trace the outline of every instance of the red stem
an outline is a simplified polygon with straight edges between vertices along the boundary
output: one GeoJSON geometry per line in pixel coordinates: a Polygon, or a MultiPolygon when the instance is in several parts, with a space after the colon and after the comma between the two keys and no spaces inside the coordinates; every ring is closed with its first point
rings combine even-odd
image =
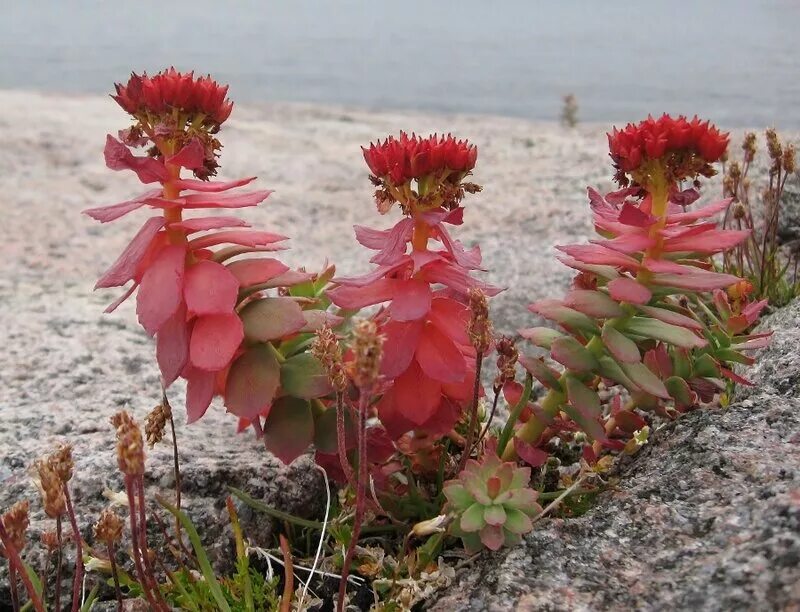
{"type": "Polygon", "coordinates": [[[67,484],[65,482],[63,486],[63,491],[66,503],[67,511],[72,530],[76,548],[76,555],[75,570],[73,582],[72,612],[77,612],[81,604],[82,581],[84,569],[82,554],[82,538],[79,530],[67,484]]]}
{"type": "Polygon", "coordinates": [[[139,525],[140,545],[145,571],[151,582],[151,586],[153,593],[159,604],[159,609],[167,610],[168,608],[162,597],[153,569],[150,559],[147,541],[147,527],[145,503],[145,498],[143,482],[143,476],[139,475],[136,479],[136,485],[138,490],[139,504],[139,525]]]}
{"type": "Polygon", "coordinates": [[[115,557],[115,552],[111,542],[107,542],[107,550],[109,559],[111,566],[112,574],[118,606],[117,608],[118,612],[122,612],[124,607],[122,594],[120,586],[118,572],[115,557]]]}
{"type": "Polygon", "coordinates": [[[473,394],[467,435],[463,452],[459,463],[458,474],[465,469],[466,463],[471,454],[473,442],[475,438],[475,429],[477,424],[478,402],[480,390],[480,381],[483,357],[481,351],[476,351],[476,361],[475,376],[473,390],[473,394]]]}
{"type": "Polygon", "coordinates": [[[41,600],[34,587],[26,571],[23,563],[15,547],[14,547],[2,521],[0,521],[0,541],[3,545],[5,555],[8,559],[10,571],[8,576],[13,580],[14,573],[19,574],[28,593],[29,599],[31,603],[37,612],[45,612],[41,600]]]}
{"type": "Polygon", "coordinates": [[[357,489],[354,472],[347,456],[346,441],[345,416],[345,407],[342,393],[337,393],[337,403],[336,407],[337,413],[337,449],[341,466],[346,477],[347,482],[353,490],[357,489]]]}
{"type": "Polygon", "coordinates": [[[356,505],[352,532],[350,541],[344,558],[338,598],[338,611],[343,612],[350,566],[354,555],[361,529],[365,508],[366,482],[368,478],[366,444],[366,417],[369,398],[368,389],[360,389],[358,413],[358,463],[359,473],[356,491],[356,505]]]}
{"type": "Polygon", "coordinates": [[[58,549],[58,553],[54,602],[55,608],[55,612],[60,612],[61,608],[61,580],[63,560],[63,550],[62,527],[61,518],[59,515],[56,519],[56,525],[58,549]]]}
{"type": "Polygon", "coordinates": [[[158,609],[158,605],[151,592],[149,584],[142,565],[142,556],[139,545],[139,532],[137,524],[137,518],[136,497],[134,485],[134,481],[135,477],[126,475],[125,478],[125,484],[129,502],[129,513],[131,533],[131,546],[137,575],[145,597],[150,605],[154,609],[158,609]]]}

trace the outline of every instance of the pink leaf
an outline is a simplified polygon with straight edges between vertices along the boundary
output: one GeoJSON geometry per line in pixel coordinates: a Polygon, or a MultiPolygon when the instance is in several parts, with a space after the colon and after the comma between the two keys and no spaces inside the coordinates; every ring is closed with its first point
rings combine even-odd
{"type": "Polygon", "coordinates": [[[513,440],[515,450],[520,458],[532,467],[539,467],[545,464],[549,457],[548,453],[526,442],[520,438],[516,437],[513,440]]]}
{"type": "Polygon", "coordinates": [[[467,346],[471,345],[469,337],[467,333],[467,328],[470,318],[470,312],[468,307],[453,299],[445,297],[435,297],[431,302],[431,308],[428,316],[428,320],[458,345],[467,346]]]}
{"type": "Polygon", "coordinates": [[[225,391],[225,404],[229,412],[235,415],[252,421],[266,412],[270,408],[280,383],[280,366],[271,350],[262,343],[251,347],[235,361],[231,367],[227,377],[225,391]]]}
{"type": "Polygon", "coordinates": [[[361,286],[357,286],[341,285],[326,292],[332,302],[341,308],[350,309],[359,309],[370,305],[382,303],[392,299],[395,294],[396,281],[392,279],[381,278],[369,284],[361,286]]]}
{"type": "Polygon", "coordinates": [[[167,174],[163,163],[151,157],[134,156],[132,152],[121,142],[110,135],[107,135],[104,153],[105,161],[108,168],[116,171],[128,169],[134,171],[142,183],[164,182],[167,178],[167,174]]]}
{"type": "Polygon", "coordinates": [[[613,357],[618,361],[625,363],[638,363],[641,359],[641,355],[637,346],[633,341],[611,325],[606,324],[603,328],[602,333],[602,341],[613,357]]]}
{"type": "Polygon", "coordinates": [[[165,159],[165,163],[183,167],[190,170],[194,170],[203,166],[205,159],[205,151],[204,147],[198,138],[194,136],[189,143],[182,147],[179,152],[165,159]]]}
{"type": "Polygon", "coordinates": [[[399,321],[407,321],[419,319],[425,316],[431,308],[432,293],[428,284],[420,280],[415,279],[401,280],[394,280],[393,298],[389,307],[389,312],[392,318],[399,321]]]}
{"type": "Polygon", "coordinates": [[[455,344],[434,326],[429,324],[424,327],[415,355],[420,366],[425,374],[441,382],[459,382],[463,380],[466,369],[464,357],[455,344]]]}
{"type": "Polygon", "coordinates": [[[230,243],[250,247],[260,247],[289,239],[287,237],[269,232],[253,230],[226,230],[205,235],[194,239],[189,242],[189,248],[193,250],[198,249],[202,249],[225,243],[230,243]]]}
{"type": "Polygon", "coordinates": [[[411,421],[414,425],[419,426],[423,424],[431,418],[441,402],[441,384],[423,373],[420,367],[413,361],[411,366],[400,376],[396,379],[392,388],[395,403],[401,410],[404,417],[411,421]]]}
{"type": "Polygon", "coordinates": [[[695,319],[671,310],[666,309],[640,305],[637,309],[654,318],[667,323],[683,327],[700,331],[703,329],[703,325],[695,319]]]}
{"type": "Polygon", "coordinates": [[[664,252],[690,252],[706,254],[712,254],[725,251],[737,245],[747,239],[750,234],[750,230],[716,230],[706,232],[698,236],[690,236],[668,239],[664,243],[664,252]]]}
{"type": "Polygon", "coordinates": [[[316,332],[320,330],[323,326],[327,326],[333,328],[341,324],[344,320],[344,318],[322,310],[306,310],[302,312],[306,324],[298,331],[302,333],[316,332]]]}
{"type": "Polygon", "coordinates": [[[625,225],[633,226],[641,228],[647,227],[651,225],[655,222],[655,218],[629,202],[625,202],[618,217],[619,222],[625,225]]]}
{"type": "Polygon", "coordinates": [[[656,274],[651,278],[651,283],[655,285],[700,291],[709,291],[720,288],[725,288],[741,280],[737,277],[732,275],[706,271],[694,268],[695,272],[689,272],[682,274],[656,274]]]}
{"type": "Polygon", "coordinates": [[[204,415],[210,404],[214,396],[216,377],[215,373],[207,372],[189,367],[186,374],[187,384],[186,400],[187,422],[190,424],[198,420],[204,415]]]}
{"type": "Polygon", "coordinates": [[[646,287],[631,278],[621,277],[610,281],[607,285],[611,298],[620,302],[626,302],[636,304],[646,304],[652,297],[652,292],[646,287]]]}
{"type": "Polygon", "coordinates": [[[385,337],[383,354],[381,366],[381,373],[388,378],[395,378],[407,369],[411,363],[419,342],[424,325],[422,320],[408,322],[390,321],[381,330],[385,337]]]}
{"type": "Polygon", "coordinates": [[[227,314],[217,314],[201,316],[196,319],[191,335],[190,346],[190,362],[195,368],[208,371],[219,371],[227,367],[233,359],[244,337],[242,322],[234,312],[227,314]]]}
{"type": "Polygon", "coordinates": [[[239,287],[238,280],[226,267],[218,263],[206,260],[193,264],[186,270],[184,284],[184,297],[190,315],[226,314],[233,311],[236,303],[239,287]]]}
{"type": "Polygon", "coordinates": [[[412,264],[411,258],[406,255],[402,260],[390,265],[384,265],[376,267],[373,271],[363,275],[354,277],[338,277],[333,279],[333,282],[342,285],[362,287],[373,283],[378,280],[398,272],[402,269],[408,269],[412,264]]]}
{"type": "Polygon", "coordinates": [[[115,262],[100,278],[94,288],[105,288],[123,285],[135,276],[138,265],[146,253],[153,239],[166,222],[163,216],[152,217],[146,221],[129,244],[115,262]]]}
{"type": "Polygon", "coordinates": [[[667,215],[667,224],[678,223],[687,223],[696,221],[702,218],[706,218],[711,217],[727,209],[732,202],[732,198],[728,198],[710,204],[706,206],[690,212],[671,213],[667,215]]]}
{"type": "Polygon", "coordinates": [[[601,291],[581,289],[576,289],[569,292],[565,297],[564,301],[565,305],[592,317],[605,318],[622,317],[625,313],[617,302],[601,291]]]}
{"type": "Polygon", "coordinates": [[[285,297],[276,297],[274,298],[262,298],[250,302],[240,312],[241,319],[244,325],[244,335],[250,341],[259,341],[264,342],[281,338],[296,333],[305,326],[306,322],[300,307],[293,299],[285,297]]]}
{"type": "Polygon", "coordinates": [[[355,236],[357,241],[365,247],[372,250],[379,250],[383,248],[392,230],[378,230],[376,229],[358,225],[354,225],[355,236]]]}
{"type": "Polygon", "coordinates": [[[593,240],[592,243],[601,245],[624,254],[639,253],[654,245],[655,241],[646,234],[635,234],[631,233],[609,240],[593,240]]]}
{"type": "Polygon", "coordinates": [[[503,528],[499,526],[490,525],[486,524],[480,531],[480,540],[486,547],[493,551],[498,551],[503,546],[505,539],[503,528]]]}
{"type": "Polygon", "coordinates": [[[227,265],[228,270],[236,277],[241,287],[247,287],[264,283],[273,279],[290,270],[287,266],[275,258],[255,258],[253,259],[245,259],[233,262],[227,265]]]}
{"type": "Polygon", "coordinates": [[[152,337],[159,329],[178,309],[182,304],[183,284],[186,250],[184,246],[170,245],[163,249],[145,272],[142,278],[137,298],[137,313],[139,322],[152,337]]]}
{"type": "Polygon", "coordinates": [[[597,368],[597,363],[595,358],[592,353],[571,336],[566,336],[552,341],[551,350],[551,357],[556,361],[568,368],[577,372],[591,371],[597,368]]]}
{"type": "Polygon", "coordinates": [[[186,195],[176,199],[150,198],[145,202],[149,205],[164,208],[198,209],[205,208],[240,208],[256,206],[267,198],[273,191],[267,190],[251,192],[219,195],[203,193],[186,195]]]}
{"type": "Polygon", "coordinates": [[[114,311],[125,301],[131,296],[138,287],[138,283],[133,283],[123,294],[108,306],[105,308],[104,313],[108,314],[114,311]]]}
{"type": "Polygon", "coordinates": [[[377,264],[392,264],[405,254],[406,248],[406,242],[410,239],[413,227],[413,220],[409,218],[404,218],[391,228],[385,236],[380,252],[373,256],[370,261],[377,264]]]}
{"type": "Polygon", "coordinates": [[[600,245],[568,245],[566,246],[557,246],[557,248],[571,257],[584,263],[617,266],[632,270],[638,270],[640,266],[639,262],[633,258],[627,255],[600,245]]]}
{"type": "Polygon", "coordinates": [[[176,380],[187,364],[189,351],[189,328],[186,318],[186,310],[182,305],[159,330],[157,336],[157,359],[162,375],[164,387],[168,387],[176,380]]]}
{"type": "Polygon", "coordinates": [[[161,193],[161,189],[147,192],[131,200],[112,205],[87,209],[83,211],[83,213],[98,221],[105,223],[115,220],[143,206],[146,199],[157,196],[161,193]]]}
{"type": "Polygon", "coordinates": [[[202,217],[184,220],[183,221],[169,224],[169,228],[183,231],[189,234],[199,231],[204,231],[228,227],[250,227],[247,222],[239,218],[226,216],[215,216],[213,217],[202,217]]]}
{"type": "Polygon", "coordinates": [[[460,293],[467,294],[471,288],[476,287],[482,290],[487,296],[491,297],[496,295],[502,291],[502,289],[486,284],[471,277],[463,268],[444,261],[435,261],[425,266],[420,278],[433,283],[440,283],[460,293]]]}
{"type": "Polygon", "coordinates": [[[216,193],[225,191],[246,185],[253,181],[257,177],[249,177],[225,182],[217,181],[207,181],[196,179],[180,179],[173,182],[173,185],[180,190],[192,190],[207,193],[216,193]]]}

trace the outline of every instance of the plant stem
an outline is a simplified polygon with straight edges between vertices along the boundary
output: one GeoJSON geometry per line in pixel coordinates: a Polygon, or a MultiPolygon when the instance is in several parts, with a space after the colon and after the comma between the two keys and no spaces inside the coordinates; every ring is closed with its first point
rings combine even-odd
{"type": "Polygon", "coordinates": [[[137,517],[136,496],[133,479],[136,478],[125,474],[125,482],[129,503],[129,512],[131,535],[131,543],[132,551],[136,573],[146,599],[151,607],[155,610],[159,608],[151,592],[149,582],[143,568],[142,555],[139,544],[140,540],[137,517]]]}
{"type": "Polygon", "coordinates": [[[56,581],[55,586],[55,594],[54,598],[55,612],[60,612],[61,606],[61,581],[63,558],[63,543],[61,518],[59,515],[56,519],[56,528],[58,548],[57,559],[56,581]]]}
{"type": "Polygon", "coordinates": [[[12,609],[15,612],[19,612],[20,608],[19,605],[19,601],[17,589],[17,582],[16,571],[14,567],[10,565],[9,568],[9,584],[11,597],[12,609]]]}
{"type": "Polygon", "coordinates": [[[28,593],[30,603],[37,612],[44,612],[44,608],[40,598],[29,576],[16,548],[14,547],[2,521],[0,519],[0,542],[3,546],[5,555],[9,563],[9,578],[14,582],[14,573],[19,574],[28,593]]]}
{"type": "MultiPolygon", "coordinates": [[[[540,420],[535,414],[517,431],[516,436],[522,440],[531,444],[535,444],[538,440],[546,427],[545,421],[540,420]]],[[[566,399],[563,393],[555,390],[551,389],[543,400],[540,405],[543,412],[548,419],[553,418],[557,415],[561,406],[566,399]]],[[[498,445],[498,453],[504,461],[511,461],[517,457],[516,451],[513,444],[507,444],[510,433],[506,436],[506,430],[504,430],[502,440],[503,446],[498,445]]],[[[517,417],[522,408],[518,404],[512,413],[512,416],[517,417]]],[[[525,382],[530,378],[530,374],[525,382]]],[[[512,423],[511,418],[508,423],[512,423]]],[[[507,424],[506,429],[510,429],[507,424]]]]}
{"type": "Polygon", "coordinates": [[[150,559],[149,550],[147,540],[147,526],[144,489],[143,480],[143,476],[139,475],[136,479],[136,486],[138,490],[139,504],[139,520],[140,526],[139,533],[141,541],[140,545],[145,571],[149,580],[151,581],[151,587],[155,598],[159,604],[159,609],[168,609],[161,594],[150,559]]]}
{"type": "Polygon", "coordinates": [[[356,493],[356,505],[351,536],[343,562],[342,575],[338,596],[338,611],[344,611],[344,603],[347,587],[347,579],[359,537],[365,509],[365,489],[368,476],[367,465],[366,438],[366,419],[371,389],[363,388],[359,390],[358,423],[358,466],[359,472],[356,493]]]}
{"type": "Polygon", "coordinates": [[[476,447],[481,442],[488,432],[495,414],[498,403],[500,392],[503,387],[493,387],[494,397],[492,407],[487,421],[480,435],[475,443],[476,447]]]}
{"type": "Polygon", "coordinates": [[[480,389],[480,381],[483,357],[481,351],[476,351],[475,375],[473,389],[473,394],[467,434],[463,451],[460,460],[458,470],[459,473],[464,470],[467,461],[470,457],[475,436],[475,429],[477,425],[478,404],[480,389]]]}
{"type": "Polygon", "coordinates": [[[110,541],[106,543],[108,556],[111,566],[112,574],[118,606],[117,607],[118,612],[122,612],[124,606],[123,602],[123,598],[120,586],[118,572],[115,557],[115,552],[111,542],[110,541]]]}
{"type": "Polygon", "coordinates": [[[77,612],[81,604],[82,584],[82,580],[84,569],[82,554],[82,538],[79,530],[67,484],[65,482],[62,488],[66,503],[68,518],[69,518],[75,542],[76,552],[75,572],[73,582],[72,612],[77,612]]]}
{"type": "Polygon", "coordinates": [[[292,599],[294,590],[294,576],[292,559],[287,540],[283,534],[280,534],[279,538],[281,551],[284,559],[284,578],[285,576],[284,587],[280,607],[280,612],[290,612],[292,599]]]}
{"type": "Polygon", "coordinates": [[[336,398],[337,438],[337,450],[341,466],[346,478],[348,484],[354,491],[356,488],[356,484],[354,472],[347,456],[346,439],[345,407],[344,402],[343,393],[337,391],[336,398]]]}
{"type": "Polygon", "coordinates": [[[516,405],[513,407],[505,426],[502,431],[498,442],[497,453],[499,457],[504,458],[504,453],[507,445],[513,434],[516,423],[522,411],[529,401],[532,389],[533,380],[532,375],[528,373],[526,376],[522,395],[516,405]]]}
{"type": "MultiPolygon", "coordinates": [[[[165,391],[162,400],[164,406],[168,408],[169,419],[173,449],[174,474],[176,494],[176,509],[181,510],[181,479],[180,464],[176,432],[171,406],[170,407],[165,391]]],[[[180,521],[176,518],[176,537],[180,542],[181,538],[181,530],[180,521]]]]}

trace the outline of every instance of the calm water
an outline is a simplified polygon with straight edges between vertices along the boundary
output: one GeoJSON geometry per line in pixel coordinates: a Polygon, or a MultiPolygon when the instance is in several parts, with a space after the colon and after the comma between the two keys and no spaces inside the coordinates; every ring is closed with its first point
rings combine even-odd
{"type": "Polygon", "coordinates": [[[2,0],[3,17],[0,21],[0,86],[72,92],[105,92],[131,70],[153,70],[172,64],[181,69],[198,68],[230,83],[232,97],[243,102],[283,100],[353,104],[369,108],[390,107],[516,115],[540,119],[557,118],[563,93],[577,94],[582,120],[623,121],[663,111],[703,114],[728,127],[774,124],[785,129],[800,129],[800,83],[797,52],[800,27],[800,0],[546,0],[408,0],[390,2],[381,0],[162,0],[158,1],[2,0]]]}

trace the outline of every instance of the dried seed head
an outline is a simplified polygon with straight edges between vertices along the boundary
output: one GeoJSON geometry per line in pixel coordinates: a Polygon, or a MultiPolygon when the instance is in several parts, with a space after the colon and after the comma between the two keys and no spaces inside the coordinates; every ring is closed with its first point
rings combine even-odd
{"type": "Polygon", "coordinates": [[[62,484],[65,484],[70,481],[73,475],[74,467],[74,463],[72,455],[72,444],[61,444],[56,451],[51,454],[47,460],[50,466],[56,473],[62,484]]]}
{"type": "Polygon", "coordinates": [[[469,293],[469,305],[471,316],[467,331],[472,344],[479,353],[484,353],[490,345],[492,333],[492,326],[489,316],[489,312],[488,305],[485,294],[478,288],[472,288],[469,293]]]}
{"type": "Polygon", "coordinates": [[[123,520],[115,513],[111,509],[107,508],[102,511],[100,516],[94,527],[94,535],[95,539],[111,545],[119,540],[121,536],[124,524],[123,520]]]}
{"type": "Polygon", "coordinates": [[[744,158],[746,162],[752,162],[755,157],[757,146],[756,134],[753,132],[746,133],[743,141],[742,148],[744,152],[744,158]]]}
{"type": "Polygon", "coordinates": [[[167,404],[159,404],[148,414],[145,420],[145,434],[148,444],[151,448],[163,439],[167,422],[171,417],[171,407],[167,404]]]}
{"type": "Polygon", "coordinates": [[[66,511],[66,503],[62,486],[62,481],[58,474],[49,461],[42,459],[36,461],[35,465],[39,478],[39,486],[45,512],[49,517],[54,518],[62,516],[66,511]]]}
{"type": "Polygon", "coordinates": [[[54,531],[46,531],[41,534],[40,539],[41,542],[45,547],[50,554],[59,548],[59,545],[57,533],[54,531]]]}
{"type": "Polygon", "coordinates": [[[516,374],[515,367],[519,357],[519,353],[512,338],[502,336],[496,345],[496,350],[498,354],[497,364],[498,374],[495,379],[494,384],[495,388],[500,388],[508,382],[514,381],[516,374]]]}
{"type": "Polygon", "coordinates": [[[311,353],[321,363],[327,374],[330,382],[334,389],[338,393],[344,393],[347,388],[347,376],[344,368],[341,351],[336,337],[331,328],[326,325],[318,331],[311,348],[311,353]]]}
{"type": "Polygon", "coordinates": [[[738,181],[741,177],[742,172],[741,171],[741,167],[738,161],[732,161],[730,165],[728,170],[728,174],[734,181],[738,181]]]}
{"type": "Polygon", "coordinates": [[[377,381],[379,375],[384,337],[378,333],[376,324],[372,321],[366,320],[361,320],[354,325],[353,334],[353,349],[355,356],[353,371],[353,382],[361,389],[368,388],[377,381]]]}
{"type": "Polygon", "coordinates": [[[24,548],[26,540],[25,536],[29,523],[29,502],[25,500],[16,503],[5,513],[0,517],[0,521],[5,529],[10,539],[10,543],[18,553],[24,548]]]}
{"type": "Polygon", "coordinates": [[[796,162],[795,145],[788,145],[783,153],[783,161],[782,161],[784,169],[787,173],[791,173],[795,172],[796,168],[796,162]]]}
{"type": "Polygon", "coordinates": [[[739,220],[746,218],[746,208],[741,202],[737,202],[733,205],[732,212],[734,219],[739,220]]]}
{"type": "Polygon", "coordinates": [[[144,462],[145,458],[141,431],[139,426],[126,411],[122,411],[111,417],[111,423],[117,428],[117,456],[119,469],[125,474],[131,476],[138,476],[144,474],[144,462]]]}
{"type": "Polygon", "coordinates": [[[765,131],[768,153],[773,162],[779,162],[782,157],[782,145],[778,136],[774,128],[770,128],[765,131]]]}

